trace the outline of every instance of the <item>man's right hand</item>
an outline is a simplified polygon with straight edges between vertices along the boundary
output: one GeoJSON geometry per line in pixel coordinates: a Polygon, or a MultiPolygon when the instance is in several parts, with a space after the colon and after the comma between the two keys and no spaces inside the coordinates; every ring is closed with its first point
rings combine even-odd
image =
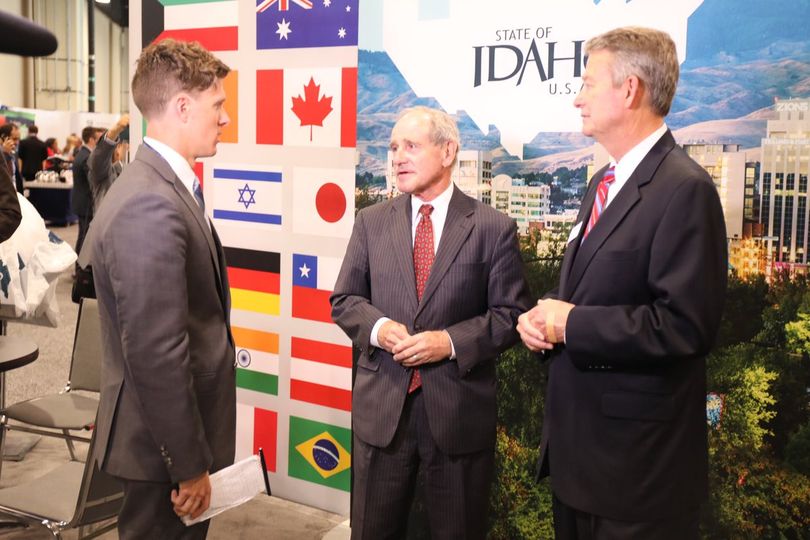
{"type": "Polygon", "coordinates": [[[107,138],[111,140],[117,140],[118,137],[129,124],[129,114],[126,113],[121,116],[116,124],[109,130],[107,134],[107,138]]]}
{"type": "Polygon", "coordinates": [[[382,324],[378,330],[377,339],[380,346],[390,353],[395,345],[410,335],[404,325],[398,322],[390,320],[382,324]]]}
{"type": "Polygon", "coordinates": [[[179,483],[179,490],[173,490],[171,494],[171,500],[173,504],[173,510],[180,518],[189,514],[192,519],[196,518],[209,508],[211,497],[211,486],[208,471],[199,476],[179,483]]]}

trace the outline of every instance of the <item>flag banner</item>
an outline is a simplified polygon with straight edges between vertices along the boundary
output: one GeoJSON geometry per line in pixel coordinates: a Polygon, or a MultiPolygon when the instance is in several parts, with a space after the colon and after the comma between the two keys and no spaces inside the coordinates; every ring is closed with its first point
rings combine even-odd
{"type": "Polygon", "coordinates": [[[276,472],[277,464],[277,425],[278,421],[276,412],[241,403],[236,403],[237,418],[236,439],[237,443],[236,454],[237,460],[253,455],[257,455],[259,447],[263,449],[265,456],[266,471],[276,472]]]}
{"type": "Polygon", "coordinates": [[[280,169],[243,165],[227,165],[220,164],[212,169],[213,193],[213,219],[235,223],[265,226],[270,230],[280,230],[282,221],[282,174],[280,169]]]}
{"type": "Polygon", "coordinates": [[[238,126],[239,122],[238,91],[238,74],[237,70],[231,70],[223,81],[223,85],[226,96],[226,100],[223,106],[229,118],[229,123],[223,127],[220,137],[220,142],[227,143],[238,143],[238,126]]]}
{"type": "Polygon", "coordinates": [[[239,21],[237,0],[142,0],[142,46],[145,47],[154,41],[170,38],[181,41],[197,41],[209,51],[230,51],[238,49],[238,29],[239,21]]]}
{"type": "Polygon", "coordinates": [[[237,363],[236,380],[237,387],[273,395],[278,395],[278,385],[279,363],[278,353],[279,347],[279,334],[239,327],[233,325],[231,329],[234,337],[237,363]]]}
{"type": "Polygon", "coordinates": [[[232,308],[242,310],[271,315],[279,315],[280,275],[280,255],[276,253],[229,247],[224,247],[225,255],[228,271],[232,308]]]}
{"type": "Polygon", "coordinates": [[[320,147],[348,147],[356,147],[357,67],[331,68],[257,70],[256,137],[257,144],[320,147]]]}
{"type": "Polygon", "coordinates": [[[351,346],[331,343],[297,337],[291,337],[290,398],[297,400],[351,412],[352,356],[351,346]]]}
{"type": "Polygon", "coordinates": [[[294,416],[290,416],[288,472],[289,476],[348,492],[350,492],[351,430],[294,416]]]}
{"type": "Polygon", "coordinates": [[[348,238],[352,233],[354,213],[355,169],[294,168],[292,177],[293,199],[293,233],[348,238]]]}
{"type": "Polygon", "coordinates": [[[328,323],[332,323],[329,299],[334,287],[341,264],[341,260],[336,258],[293,253],[292,317],[328,323]]]}
{"type": "Polygon", "coordinates": [[[358,46],[358,0],[256,0],[256,19],[257,49],[280,49],[343,46],[358,46]]]}

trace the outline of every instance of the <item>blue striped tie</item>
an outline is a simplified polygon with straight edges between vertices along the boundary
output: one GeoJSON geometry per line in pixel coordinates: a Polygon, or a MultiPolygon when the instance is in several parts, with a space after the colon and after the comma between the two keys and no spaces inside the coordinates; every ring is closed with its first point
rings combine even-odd
{"type": "Polygon", "coordinates": [[[195,176],[193,184],[193,193],[196,200],[201,209],[205,212],[205,204],[201,187],[198,179],[195,176]]]}

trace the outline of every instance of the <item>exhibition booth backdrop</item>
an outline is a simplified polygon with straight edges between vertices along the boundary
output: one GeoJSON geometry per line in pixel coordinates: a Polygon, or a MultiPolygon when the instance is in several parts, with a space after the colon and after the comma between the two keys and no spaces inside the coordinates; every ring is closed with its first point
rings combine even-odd
{"type": "MultiPolygon", "coordinates": [[[[207,205],[226,248],[234,309],[232,319],[238,359],[238,459],[264,447],[274,494],[339,513],[348,514],[351,471],[351,344],[330,320],[328,300],[353,224],[356,196],[365,201],[390,194],[388,137],[399,110],[417,103],[438,106],[459,117],[463,150],[473,151],[472,175],[480,182],[505,174],[508,185],[525,186],[540,180],[550,185],[549,215],[574,210],[591,170],[608,157],[579,133],[580,119],[572,103],[581,84],[584,41],[613,27],[635,24],[665,29],[675,39],[682,64],[681,84],[668,122],[679,142],[737,144],[747,161],[757,160],[775,100],[810,96],[810,44],[801,25],[810,15],[803,0],[780,0],[765,7],[754,0],[562,0],[485,2],[480,0],[264,0],[253,2],[185,0],[130,1],[130,46],[132,66],[144,44],[165,37],[200,40],[234,70],[225,81],[228,97],[225,107],[231,119],[216,156],[199,163],[207,205]]],[[[132,130],[133,149],[143,134],[132,130]]],[[[141,125],[134,105],[132,125],[141,125]]]]}

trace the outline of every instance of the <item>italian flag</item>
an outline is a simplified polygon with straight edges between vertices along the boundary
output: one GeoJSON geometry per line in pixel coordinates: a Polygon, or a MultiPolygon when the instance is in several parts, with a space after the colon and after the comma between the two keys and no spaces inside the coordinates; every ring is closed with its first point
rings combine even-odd
{"type": "Polygon", "coordinates": [[[209,51],[230,51],[238,49],[238,0],[142,0],[142,44],[144,48],[154,41],[171,38],[181,41],[197,41],[209,51]]]}

